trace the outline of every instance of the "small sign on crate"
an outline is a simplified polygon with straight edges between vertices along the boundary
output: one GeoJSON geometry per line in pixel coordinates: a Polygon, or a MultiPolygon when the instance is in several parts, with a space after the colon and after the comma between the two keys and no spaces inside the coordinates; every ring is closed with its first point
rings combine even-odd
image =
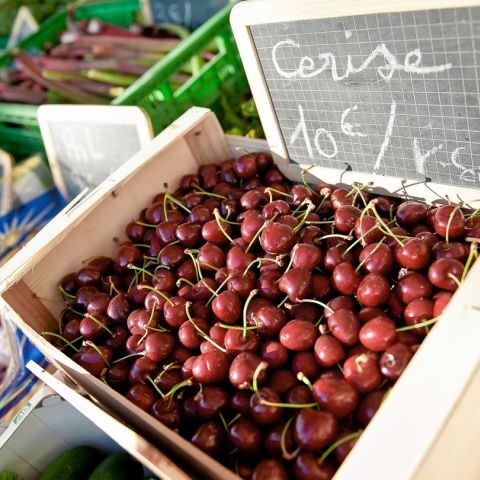
{"type": "Polygon", "coordinates": [[[278,2],[276,9],[268,2],[242,5],[233,17],[234,29],[269,142],[280,156],[295,165],[322,167],[322,179],[339,182],[339,172],[348,173],[347,178],[365,183],[380,178],[384,186],[399,188],[398,179],[432,189],[443,196],[449,187],[463,199],[475,199],[474,189],[480,188],[480,148],[479,83],[480,47],[477,42],[480,29],[480,8],[467,1],[420,2],[415,5],[398,2],[334,2],[328,5],[303,0],[289,9],[286,2],[278,2]]]}
{"type": "Polygon", "coordinates": [[[138,107],[57,105],[44,105],[39,108],[38,117],[43,140],[56,185],[67,199],[71,199],[87,188],[94,188],[127,160],[144,147],[154,136],[148,116],[138,107]]]}

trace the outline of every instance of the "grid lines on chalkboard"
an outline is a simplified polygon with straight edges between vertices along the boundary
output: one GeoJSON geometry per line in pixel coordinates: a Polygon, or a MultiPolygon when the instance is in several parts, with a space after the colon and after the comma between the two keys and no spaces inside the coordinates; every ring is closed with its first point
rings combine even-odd
{"type": "Polygon", "coordinates": [[[466,187],[480,187],[480,117],[478,73],[478,57],[480,53],[480,7],[408,12],[386,13],[252,26],[251,31],[282,134],[291,160],[303,164],[314,164],[342,170],[347,166],[354,170],[409,179],[430,179],[435,182],[466,187]]]}

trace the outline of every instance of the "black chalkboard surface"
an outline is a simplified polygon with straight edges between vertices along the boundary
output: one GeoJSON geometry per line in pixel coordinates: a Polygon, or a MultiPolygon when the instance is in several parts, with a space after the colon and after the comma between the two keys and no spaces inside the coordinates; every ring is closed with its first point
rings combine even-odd
{"type": "Polygon", "coordinates": [[[168,22],[179,24],[184,26],[192,30],[196,28],[202,24],[228,3],[228,0],[144,0],[148,11],[147,16],[152,24],[158,24],[168,22]]]}
{"type": "Polygon", "coordinates": [[[332,18],[310,18],[324,15],[324,8],[310,6],[309,19],[298,20],[293,6],[289,11],[290,21],[279,21],[254,14],[254,2],[250,7],[251,25],[245,19],[253,47],[240,46],[244,62],[249,48],[253,48],[269,97],[273,114],[290,161],[305,165],[313,164],[324,167],[469,188],[480,188],[480,7],[462,7],[353,15],[348,9],[332,18]]]}
{"type": "Polygon", "coordinates": [[[73,198],[86,188],[96,187],[115,170],[136,153],[152,138],[151,128],[148,119],[138,107],[57,106],[47,105],[39,108],[39,121],[47,153],[57,185],[67,198],[73,198]]]}

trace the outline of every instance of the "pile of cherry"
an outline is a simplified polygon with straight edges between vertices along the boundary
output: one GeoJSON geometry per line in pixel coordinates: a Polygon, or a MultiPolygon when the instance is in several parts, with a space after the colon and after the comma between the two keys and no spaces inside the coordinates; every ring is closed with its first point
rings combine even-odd
{"type": "Polygon", "coordinates": [[[59,286],[66,304],[59,333],[45,332],[55,344],[96,377],[100,378],[147,412],[247,479],[328,479],[332,477],[451,298],[477,256],[475,237],[480,237],[480,216],[458,205],[428,206],[422,203],[374,195],[360,184],[347,189],[326,185],[291,184],[272,163],[271,155],[259,153],[200,167],[197,174],[185,175],[175,193],[159,193],[125,230],[128,241],[120,244],[114,258],[98,257],[85,261],[82,269],[63,278],[59,286]]]}

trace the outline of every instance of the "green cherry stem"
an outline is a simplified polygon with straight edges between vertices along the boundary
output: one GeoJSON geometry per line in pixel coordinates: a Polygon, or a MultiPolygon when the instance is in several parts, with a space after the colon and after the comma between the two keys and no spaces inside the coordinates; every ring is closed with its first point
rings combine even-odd
{"type": "Polygon", "coordinates": [[[396,331],[399,332],[407,331],[429,326],[436,323],[439,319],[441,317],[435,317],[435,318],[418,323],[417,324],[398,328],[397,327],[396,331]]]}
{"type": "Polygon", "coordinates": [[[119,358],[111,362],[112,365],[116,364],[128,359],[140,356],[144,356],[144,354],[142,353],[133,353],[119,358]]]}
{"type": "Polygon", "coordinates": [[[281,408],[299,409],[308,408],[312,408],[317,406],[319,405],[315,402],[310,403],[294,404],[278,402],[272,402],[262,399],[258,400],[262,404],[269,406],[281,408]]]}
{"type": "Polygon", "coordinates": [[[67,298],[72,300],[74,300],[76,299],[75,295],[73,295],[65,291],[63,287],[60,284],[58,287],[61,294],[63,298],[64,301],[66,297],[67,298]]]}
{"type": "Polygon", "coordinates": [[[309,214],[311,212],[315,209],[315,206],[311,200],[307,198],[304,201],[307,206],[299,223],[293,229],[295,233],[298,233],[304,225],[309,214]]]}
{"type": "Polygon", "coordinates": [[[224,223],[224,219],[221,217],[219,212],[217,208],[215,208],[213,212],[215,220],[218,226],[222,233],[230,242],[230,243],[234,243],[232,238],[225,230],[222,224],[223,221],[224,223]]]}
{"type": "Polygon", "coordinates": [[[452,220],[459,209],[461,209],[463,205],[461,204],[463,203],[460,203],[456,205],[456,206],[452,211],[450,214],[447,224],[446,231],[445,240],[447,247],[449,244],[449,234],[452,220]]]}
{"type": "Polygon", "coordinates": [[[326,309],[331,313],[335,312],[334,311],[333,309],[326,304],[318,300],[312,299],[302,299],[298,301],[300,302],[298,303],[309,303],[318,305],[326,309]]]}
{"type": "Polygon", "coordinates": [[[156,228],[157,226],[158,225],[143,222],[138,220],[137,219],[134,223],[139,225],[142,226],[149,228],[156,228]]]}
{"type": "Polygon", "coordinates": [[[147,374],[146,378],[151,384],[155,390],[159,395],[161,398],[165,398],[165,395],[158,386],[152,378],[148,375],[147,374]]]}
{"type": "Polygon", "coordinates": [[[45,331],[40,333],[43,336],[51,336],[55,338],[57,338],[61,340],[66,344],[62,346],[62,349],[66,347],[70,347],[77,352],[80,350],[72,343],[74,343],[83,338],[82,336],[78,337],[75,339],[71,341],[67,340],[65,337],[60,334],[53,332],[45,331]]]}
{"type": "Polygon", "coordinates": [[[471,267],[472,263],[478,256],[478,248],[477,250],[478,245],[476,241],[470,244],[470,248],[469,255],[465,264],[463,273],[460,282],[461,283],[464,281],[467,274],[471,267]]]}
{"type": "Polygon", "coordinates": [[[227,276],[223,282],[222,282],[209,299],[206,304],[207,308],[208,307],[215,297],[218,296],[219,293],[231,277],[231,275],[227,275],[227,276]]]}
{"type": "Polygon", "coordinates": [[[267,369],[268,367],[268,363],[264,361],[261,361],[257,366],[254,372],[252,379],[252,389],[254,393],[258,395],[258,378],[261,372],[267,369]]]}
{"type": "Polygon", "coordinates": [[[195,193],[200,195],[209,196],[207,197],[217,198],[223,200],[227,200],[227,197],[214,193],[206,191],[200,187],[198,186],[196,187],[195,188],[195,193]]]}
{"type": "Polygon", "coordinates": [[[302,382],[311,390],[313,389],[312,383],[310,381],[303,373],[304,372],[298,372],[297,375],[297,379],[302,382]]]}
{"type": "Polygon", "coordinates": [[[108,360],[105,357],[103,353],[100,349],[93,341],[87,340],[84,344],[94,349],[101,357],[107,366],[108,367],[110,368],[110,364],[108,360]]]}
{"type": "Polygon", "coordinates": [[[292,422],[295,418],[295,416],[293,416],[289,418],[285,424],[281,434],[280,444],[282,453],[282,457],[286,460],[293,460],[298,454],[301,448],[297,448],[293,453],[288,452],[286,445],[286,436],[289,428],[292,422]]]}
{"type": "Polygon", "coordinates": [[[328,447],[318,459],[318,463],[322,464],[333,451],[341,445],[359,437],[363,432],[363,430],[359,430],[359,431],[351,433],[352,434],[347,435],[339,440],[328,447]]]}
{"type": "Polygon", "coordinates": [[[249,294],[246,300],[245,301],[243,309],[243,328],[242,326],[243,332],[243,336],[244,340],[246,338],[247,330],[247,315],[248,307],[251,301],[256,294],[257,296],[258,290],[254,289],[249,294]]]}
{"type": "Polygon", "coordinates": [[[385,237],[383,237],[377,244],[364,260],[360,262],[355,271],[356,272],[360,271],[361,268],[365,263],[378,249],[385,239],[385,237]]]}
{"type": "Polygon", "coordinates": [[[111,335],[113,335],[112,331],[105,325],[92,315],[88,313],[86,313],[85,316],[95,322],[98,326],[102,328],[106,331],[111,335]]]}
{"type": "Polygon", "coordinates": [[[195,284],[186,278],[182,277],[181,277],[176,281],[176,285],[178,288],[181,287],[182,283],[184,283],[194,288],[195,284]]]}
{"type": "Polygon", "coordinates": [[[138,345],[142,344],[148,334],[150,325],[152,322],[154,318],[156,311],[157,304],[155,301],[153,304],[152,310],[151,310],[149,319],[146,325],[145,326],[145,332],[138,342],[138,345]]]}
{"type": "Polygon", "coordinates": [[[179,390],[183,388],[188,387],[193,385],[192,377],[191,377],[173,386],[165,395],[165,397],[173,396],[179,390]]]}
{"type": "Polygon", "coordinates": [[[156,288],[148,285],[140,285],[138,288],[141,290],[145,289],[148,290],[152,291],[159,295],[166,301],[172,305],[173,305],[173,303],[171,299],[164,293],[156,288]]]}

